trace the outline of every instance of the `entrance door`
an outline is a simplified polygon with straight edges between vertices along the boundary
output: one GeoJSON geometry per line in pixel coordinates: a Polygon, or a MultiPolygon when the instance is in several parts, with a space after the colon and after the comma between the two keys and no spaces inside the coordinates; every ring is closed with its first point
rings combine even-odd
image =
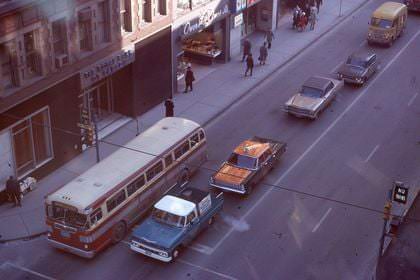
{"type": "Polygon", "coordinates": [[[91,114],[96,116],[98,121],[102,120],[112,114],[113,110],[113,95],[110,89],[108,82],[104,82],[93,89],[88,93],[88,97],[91,114]]]}

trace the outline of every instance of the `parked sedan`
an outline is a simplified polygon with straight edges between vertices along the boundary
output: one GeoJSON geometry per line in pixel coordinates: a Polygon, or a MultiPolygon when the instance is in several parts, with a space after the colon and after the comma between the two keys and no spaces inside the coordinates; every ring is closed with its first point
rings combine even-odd
{"type": "Polygon", "coordinates": [[[313,76],[306,81],[303,85],[300,91],[292,97],[287,101],[284,108],[287,113],[292,114],[299,117],[307,117],[312,119],[316,119],[321,111],[326,108],[335,97],[339,89],[343,86],[343,82],[335,79],[325,77],[313,76]]]}
{"type": "Polygon", "coordinates": [[[345,81],[347,83],[351,83],[355,84],[362,85],[377,71],[378,67],[378,63],[376,54],[372,53],[364,52],[356,52],[349,56],[345,63],[339,68],[338,73],[338,78],[345,81]]]}

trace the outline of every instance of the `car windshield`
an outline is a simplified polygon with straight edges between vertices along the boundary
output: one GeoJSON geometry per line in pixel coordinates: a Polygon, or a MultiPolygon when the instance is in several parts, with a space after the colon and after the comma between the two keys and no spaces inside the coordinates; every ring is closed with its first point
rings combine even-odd
{"type": "Polygon", "coordinates": [[[323,97],[324,94],[322,90],[316,88],[303,86],[302,88],[301,95],[313,98],[319,98],[323,97]]]}
{"type": "Polygon", "coordinates": [[[228,160],[229,163],[236,166],[249,169],[254,169],[256,166],[257,159],[252,157],[247,156],[238,154],[233,152],[228,160]]]}
{"type": "Polygon", "coordinates": [[[365,68],[367,63],[363,60],[357,57],[349,57],[347,60],[346,64],[363,68],[365,68]]]}
{"type": "Polygon", "coordinates": [[[78,210],[68,207],[55,205],[53,204],[51,212],[48,212],[49,217],[62,222],[66,225],[73,226],[80,228],[88,228],[88,220],[86,215],[81,214],[76,211],[78,210]]]}
{"type": "Polygon", "coordinates": [[[152,218],[162,223],[177,227],[184,227],[185,221],[185,217],[176,215],[156,208],[155,207],[152,214],[152,218]]]}
{"type": "Polygon", "coordinates": [[[372,26],[383,28],[391,28],[392,26],[392,21],[383,19],[376,18],[372,18],[371,23],[372,26]]]}

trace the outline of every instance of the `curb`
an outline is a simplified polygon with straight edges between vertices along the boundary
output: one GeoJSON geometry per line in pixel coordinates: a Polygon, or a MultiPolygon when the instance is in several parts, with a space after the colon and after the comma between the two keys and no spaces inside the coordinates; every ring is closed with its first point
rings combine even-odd
{"type": "Polygon", "coordinates": [[[25,241],[36,238],[47,233],[47,231],[42,231],[44,232],[41,232],[29,235],[24,237],[20,237],[11,239],[7,239],[3,240],[0,239],[0,244],[3,244],[15,241],[25,241]]]}
{"type": "Polygon", "coordinates": [[[204,122],[202,126],[204,127],[209,125],[213,121],[220,115],[227,111],[227,109],[239,101],[243,100],[245,97],[249,96],[248,94],[270,78],[277,72],[287,65],[298,56],[311,45],[319,41],[339,25],[343,23],[347,19],[357,12],[372,0],[365,0],[360,4],[353,10],[349,14],[344,16],[335,24],[329,27],[317,37],[313,40],[309,42],[301,48],[298,52],[294,54],[285,61],[276,67],[273,71],[269,73],[259,81],[255,84],[251,86],[248,90],[244,91],[242,95],[228,104],[223,108],[215,114],[215,116],[204,122]]]}

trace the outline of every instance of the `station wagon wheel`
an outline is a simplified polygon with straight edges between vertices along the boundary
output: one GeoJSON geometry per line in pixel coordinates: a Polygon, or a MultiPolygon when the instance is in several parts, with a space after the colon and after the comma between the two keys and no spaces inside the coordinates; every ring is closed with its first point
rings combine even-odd
{"type": "Polygon", "coordinates": [[[122,240],[125,237],[126,233],[126,225],[123,221],[119,221],[113,228],[112,233],[112,241],[113,243],[117,243],[122,240]]]}

